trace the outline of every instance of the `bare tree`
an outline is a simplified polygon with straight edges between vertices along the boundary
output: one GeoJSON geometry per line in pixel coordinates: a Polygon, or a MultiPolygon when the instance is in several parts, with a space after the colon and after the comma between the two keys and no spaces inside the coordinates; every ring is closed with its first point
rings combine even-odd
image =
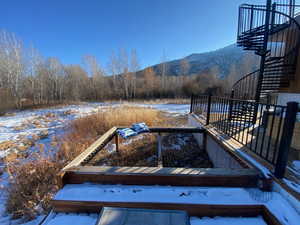
{"type": "Polygon", "coordinates": [[[113,80],[113,89],[115,94],[119,93],[118,92],[118,80],[117,78],[120,73],[119,69],[120,67],[119,63],[118,58],[115,53],[114,51],[113,51],[110,57],[110,59],[108,65],[108,71],[109,71],[111,76],[113,77],[112,82],[113,80]]]}
{"type": "Polygon", "coordinates": [[[91,83],[93,95],[94,99],[98,100],[103,98],[105,93],[104,92],[104,70],[102,69],[95,56],[89,55],[85,55],[83,58],[84,64],[86,65],[87,71],[91,78],[91,83]]]}
{"type": "Polygon", "coordinates": [[[43,62],[43,59],[38,50],[31,45],[29,49],[28,50],[28,54],[26,54],[26,65],[27,70],[26,75],[27,73],[28,88],[26,88],[27,91],[29,96],[32,100],[34,104],[36,104],[38,100],[37,81],[36,76],[37,78],[38,68],[43,62]]]}
{"type": "Polygon", "coordinates": [[[184,60],[183,58],[180,62],[180,69],[181,75],[185,76],[188,75],[190,68],[190,64],[188,60],[184,58],[184,60]]]}
{"type": "Polygon", "coordinates": [[[130,68],[130,72],[132,76],[131,82],[132,80],[130,87],[131,85],[131,94],[130,94],[132,98],[135,98],[136,96],[137,77],[137,73],[140,68],[139,60],[138,59],[136,50],[135,49],[131,51],[130,68]]]}
{"type": "Polygon", "coordinates": [[[161,76],[161,80],[162,90],[165,91],[166,87],[166,77],[168,69],[167,61],[167,57],[165,51],[164,49],[159,66],[159,72],[161,76]]]}
{"type": "Polygon", "coordinates": [[[0,50],[1,54],[0,59],[1,57],[1,67],[2,75],[5,76],[4,81],[5,79],[11,92],[11,93],[15,99],[15,104],[19,109],[21,106],[21,100],[23,96],[24,89],[22,87],[24,74],[25,70],[23,52],[23,45],[22,41],[17,38],[14,34],[4,31],[0,31],[0,50]]]}

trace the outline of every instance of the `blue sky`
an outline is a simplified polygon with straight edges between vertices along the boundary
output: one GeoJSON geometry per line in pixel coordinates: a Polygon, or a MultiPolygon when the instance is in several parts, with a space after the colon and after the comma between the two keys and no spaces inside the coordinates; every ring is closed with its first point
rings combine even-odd
{"type": "MultiPolygon", "coordinates": [[[[65,64],[81,63],[82,55],[87,54],[95,55],[105,67],[112,51],[120,48],[131,49],[136,49],[141,65],[145,66],[155,64],[159,62],[164,51],[168,59],[176,59],[187,55],[216,49],[234,43],[236,39],[238,5],[247,1],[243,0],[84,0],[7,0],[1,2],[0,28],[13,32],[24,41],[26,45],[32,43],[45,56],[56,56],[65,64]]],[[[247,0],[251,3],[264,3],[266,0],[247,0]]]]}

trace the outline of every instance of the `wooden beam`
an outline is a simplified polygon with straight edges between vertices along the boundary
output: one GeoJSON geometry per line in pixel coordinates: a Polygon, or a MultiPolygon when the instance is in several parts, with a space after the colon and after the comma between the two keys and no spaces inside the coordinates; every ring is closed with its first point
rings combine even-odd
{"type": "MultiPolygon", "coordinates": [[[[149,127],[149,132],[152,133],[186,133],[201,133],[205,132],[205,130],[204,128],[196,127],[149,127]]],[[[118,126],[118,129],[128,128],[126,126],[118,126]]]]}
{"type": "Polygon", "coordinates": [[[72,161],[66,166],[63,169],[63,171],[67,170],[67,169],[81,165],[82,163],[92,157],[106,145],[113,137],[114,136],[116,131],[117,131],[117,127],[112,127],[111,129],[104,134],[91,145],[83,152],[79,155],[72,161]]]}
{"type": "Polygon", "coordinates": [[[149,127],[150,132],[155,133],[204,133],[205,131],[206,130],[202,128],[192,127],[149,127]]]}
{"type": "MultiPolygon", "coordinates": [[[[293,197],[299,201],[300,201],[300,193],[296,191],[286,184],[283,180],[284,179],[280,179],[273,177],[274,182],[275,182],[288,193],[293,196],[293,197]]],[[[288,176],[290,175],[289,174],[285,177],[290,180],[293,181],[293,178],[296,179],[293,177],[288,176]]]]}
{"type": "Polygon", "coordinates": [[[64,184],[78,184],[87,182],[107,184],[141,185],[162,185],[185,186],[213,186],[236,187],[256,187],[259,179],[259,174],[256,170],[246,169],[235,169],[213,168],[171,168],[149,167],[95,167],[91,166],[89,167],[85,166],[83,167],[78,167],[65,171],[62,183],[64,184]]]}
{"type": "Polygon", "coordinates": [[[134,208],[152,209],[167,210],[182,210],[187,212],[191,216],[197,216],[201,217],[206,216],[213,216],[248,217],[255,217],[261,215],[263,210],[262,205],[223,205],[201,204],[162,203],[142,202],[106,202],[84,201],[74,201],[56,200],[52,200],[53,209],[58,212],[91,212],[100,212],[103,207],[111,207],[134,208]]]}
{"type": "Polygon", "coordinates": [[[111,207],[134,208],[152,209],[169,210],[183,210],[187,212],[191,216],[196,216],[200,217],[207,216],[218,216],[241,217],[253,217],[262,216],[265,221],[268,225],[282,225],[276,217],[266,206],[262,205],[222,205],[200,204],[159,203],[135,202],[106,202],[84,201],[74,201],[56,200],[52,200],[53,209],[39,224],[41,225],[46,223],[46,222],[53,213],[65,213],[74,212],[78,213],[82,212],[95,213],[99,213],[103,207],[111,207]]]}
{"type": "Polygon", "coordinates": [[[40,225],[44,225],[45,224],[46,225],[49,219],[50,220],[51,219],[54,213],[52,209],[51,211],[46,214],[48,215],[45,215],[43,219],[37,224],[40,225]]]}
{"type": "Polygon", "coordinates": [[[160,131],[157,135],[157,144],[158,150],[157,148],[158,152],[157,154],[158,156],[158,167],[163,167],[162,152],[162,137],[160,131]]]}
{"type": "Polygon", "coordinates": [[[115,135],[115,142],[116,148],[116,152],[119,153],[119,137],[117,133],[115,135]]]}
{"type": "Polygon", "coordinates": [[[266,206],[262,205],[262,216],[264,220],[265,220],[268,225],[282,225],[276,217],[266,206]]]}

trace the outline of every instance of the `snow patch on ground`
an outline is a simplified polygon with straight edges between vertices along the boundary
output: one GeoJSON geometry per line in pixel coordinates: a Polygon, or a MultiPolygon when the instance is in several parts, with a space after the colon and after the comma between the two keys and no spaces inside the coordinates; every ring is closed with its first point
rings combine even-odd
{"type": "Polygon", "coordinates": [[[134,105],[143,107],[147,107],[155,109],[166,112],[171,113],[175,116],[179,115],[183,115],[189,113],[190,109],[190,104],[134,104],[134,105]]]}
{"type": "Polygon", "coordinates": [[[78,213],[51,213],[47,219],[44,223],[46,225],[71,225],[69,224],[76,225],[81,225],[96,224],[96,222],[98,218],[98,214],[94,214],[78,213]]]}
{"type": "Polygon", "coordinates": [[[4,116],[0,117],[0,147],[2,145],[2,149],[0,149],[0,158],[4,157],[12,151],[23,151],[33,147],[33,145],[37,143],[49,146],[53,137],[60,135],[65,132],[63,129],[71,121],[77,118],[89,115],[97,112],[100,110],[106,110],[107,105],[100,103],[87,103],[89,104],[77,105],[72,105],[55,108],[32,110],[26,110],[18,112],[11,116],[4,116]]]}

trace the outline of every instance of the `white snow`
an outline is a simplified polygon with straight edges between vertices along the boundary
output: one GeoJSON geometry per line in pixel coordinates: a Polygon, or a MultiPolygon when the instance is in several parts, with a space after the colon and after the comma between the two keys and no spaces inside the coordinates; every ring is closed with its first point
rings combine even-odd
{"type": "Polygon", "coordinates": [[[52,212],[45,221],[44,224],[47,225],[71,225],[69,224],[76,225],[83,225],[96,224],[96,222],[98,218],[98,214],[94,214],[78,213],[54,213],[52,212]]]}
{"type": "Polygon", "coordinates": [[[162,202],[175,203],[220,204],[257,204],[257,201],[252,199],[252,197],[246,189],[236,188],[214,188],[192,187],[180,187],[158,186],[136,186],[132,185],[128,186],[124,185],[109,185],[91,184],[87,183],[87,184],[76,185],[70,184],[67,185],[57,193],[54,199],[59,200],[97,201],[140,202],[162,202]]]}
{"type": "Polygon", "coordinates": [[[287,179],[283,179],[283,180],[290,188],[299,193],[300,193],[300,183],[297,183],[293,181],[287,179]]]}
{"type": "Polygon", "coordinates": [[[143,107],[148,107],[162,111],[174,114],[175,115],[183,115],[189,113],[190,108],[190,104],[135,104],[135,105],[143,107]]]}
{"type": "Polygon", "coordinates": [[[300,176],[300,160],[294,160],[292,163],[291,168],[290,169],[294,172],[292,173],[296,173],[295,174],[300,176]]]}
{"type": "MultiPolygon", "coordinates": [[[[31,139],[35,136],[40,136],[43,132],[47,131],[48,135],[47,137],[39,140],[37,142],[42,144],[49,145],[52,137],[62,134],[64,132],[63,129],[68,123],[70,121],[83,116],[89,115],[96,112],[101,109],[104,110],[108,106],[102,103],[87,103],[89,104],[76,105],[72,105],[55,108],[42,109],[34,110],[30,110],[20,111],[11,116],[0,116],[0,143],[6,141],[11,141],[15,143],[19,146],[24,145],[24,140],[31,139]]],[[[14,149],[9,149],[0,151],[0,158],[4,157],[7,154],[14,149]]]]}
{"type": "Polygon", "coordinates": [[[241,156],[247,160],[258,169],[263,173],[266,178],[269,178],[271,175],[272,174],[269,169],[263,166],[250,156],[241,150],[239,149],[238,148],[236,152],[238,152],[241,156]]]}
{"type": "Polygon", "coordinates": [[[225,205],[266,205],[272,213],[285,225],[297,225],[300,218],[300,216],[292,205],[277,192],[263,192],[255,188],[235,188],[213,187],[191,187],[159,186],[111,185],[91,184],[88,183],[84,184],[68,184],[55,195],[54,199],[59,200],[90,201],[117,202],[149,202],[172,203],[206,204],[225,205]]]}
{"type": "Polygon", "coordinates": [[[193,225],[237,225],[267,225],[267,224],[263,219],[262,217],[239,217],[213,217],[215,218],[205,217],[201,218],[195,217],[191,217],[190,220],[190,224],[193,225]]]}

